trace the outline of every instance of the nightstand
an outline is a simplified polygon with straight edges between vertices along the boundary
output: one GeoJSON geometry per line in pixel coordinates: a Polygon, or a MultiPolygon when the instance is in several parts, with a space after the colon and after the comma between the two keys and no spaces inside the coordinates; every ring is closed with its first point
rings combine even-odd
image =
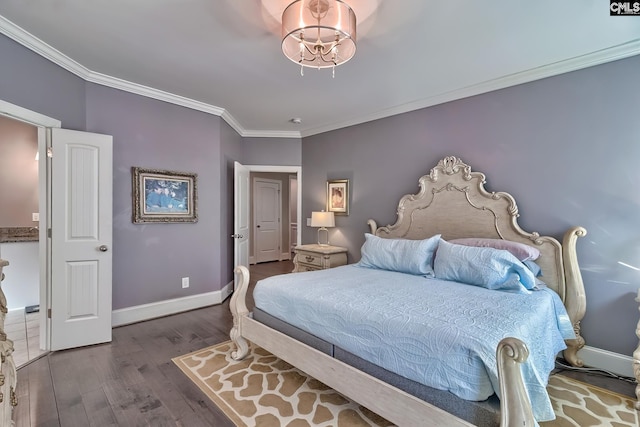
{"type": "Polygon", "coordinates": [[[323,246],[316,244],[309,244],[295,247],[294,268],[293,272],[300,272],[327,269],[347,264],[347,248],[329,245],[323,246]]]}

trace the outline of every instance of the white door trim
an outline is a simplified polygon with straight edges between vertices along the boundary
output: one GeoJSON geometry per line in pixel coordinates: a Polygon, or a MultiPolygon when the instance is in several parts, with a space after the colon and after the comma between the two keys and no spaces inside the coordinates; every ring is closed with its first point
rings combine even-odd
{"type": "Polygon", "coordinates": [[[46,127],[61,128],[61,121],[41,114],[4,101],[0,100],[0,114],[6,116],[31,124],[38,127],[46,127]]]}
{"type": "Polygon", "coordinates": [[[299,213],[298,204],[299,198],[299,188],[297,180],[297,175],[295,179],[291,176],[289,176],[289,205],[288,203],[289,209],[287,213],[289,233],[289,239],[287,243],[287,250],[291,258],[294,247],[298,244],[300,244],[298,238],[297,240],[298,230],[300,227],[299,223],[297,222],[297,218],[293,218],[291,214],[291,199],[292,195],[291,193],[292,181],[296,180],[296,188],[298,191],[296,191],[296,212],[299,213]],[[292,241],[293,232],[295,232],[296,238],[295,242],[292,241]]]}

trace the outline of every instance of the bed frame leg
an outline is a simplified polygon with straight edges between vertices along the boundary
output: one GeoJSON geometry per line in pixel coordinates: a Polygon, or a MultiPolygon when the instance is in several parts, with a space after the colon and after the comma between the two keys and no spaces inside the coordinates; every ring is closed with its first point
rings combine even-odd
{"type": "Polygon", "coordinates": [[[529,351],[525,343],[516,338],[508,337],[500,341],[496,351],[500,388],[501,416],[500,427],[523,426],[523,427],[536,425],[528,395],[524,386],[520,365],[526,361],[529,355],[529,351]]]}
{"type": "Polygon", "coordinates": [[[230,338],[236,346],[236,351],[231,352],[231,357],[235,360],[241,360],[246,357],[249,351],[249,343],[242,335],[242,318],[249,315],[249,311],[246,304],[246,296],[249,285],[250,277],[249,270],[244,265],[240,265],[235,268],[234,273],[239,276],[238,285],[233,294],[230,303],[230,308],[233,318],[233,326],[230,333],[230,338]]]}
{"type": "Polygon", "coordinates": [[[565,296],[565,304],[569,316],[572,322],[577,339],[565,341],[568,347],[563,353],[564,358],[573,366],[580,367],[584,365],[583,361],[578,357],[578,351],[585,346],[585,341],[580,332],[580,323],[585,314],[586,308],[586,299],[583,281],[578,265],[576,247],[577,239],[586,236],[587,232],[585,228],[577,226],[570,229],[564,235],[562,247],[562,254],[564,265],[565,281],[572,283],[566,285],[567,293],[565,296]]]}

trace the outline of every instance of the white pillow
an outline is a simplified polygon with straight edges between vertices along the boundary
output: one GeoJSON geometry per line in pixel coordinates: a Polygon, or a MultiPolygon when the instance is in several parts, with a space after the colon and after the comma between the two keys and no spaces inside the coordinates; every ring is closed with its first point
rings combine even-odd
{"type": "Polygon", "coordinates": [[[427,277],[433,277],[433,256],[440,240],[439,234],[423,240],[395,239],[382,238],[366,232],[365,237],[365,242],[361,249],[361,260],[356,264],[362,267],[373,268],[406,273],[416,275],[423,275],[427,277]]]}

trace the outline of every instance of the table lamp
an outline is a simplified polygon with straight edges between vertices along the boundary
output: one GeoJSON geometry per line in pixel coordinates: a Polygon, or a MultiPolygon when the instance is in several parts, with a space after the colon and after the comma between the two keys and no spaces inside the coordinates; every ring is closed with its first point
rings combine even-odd
{"type": "Polygon", "coordinates": [[[328,232],[327,227],[335,227],[335,220],[333,212],[328,212],[323,211],[319,212],[312,212],[311,221],[311,227],[319,227],[318,232],[318,245],[323,246],[329,246],[329,236],[328,232]],[[321,243],[320,235],[322,231],[326,232],[326,243],[321,243]]]}

